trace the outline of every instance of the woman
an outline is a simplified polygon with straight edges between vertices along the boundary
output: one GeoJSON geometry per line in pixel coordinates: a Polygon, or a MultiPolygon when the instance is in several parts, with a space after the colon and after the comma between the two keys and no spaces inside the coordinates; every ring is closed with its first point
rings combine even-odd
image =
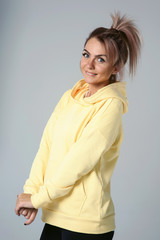
{"type": "Polygon", "coordinates": [[[125,65],[129,57],[129,72],[132,76],[135,71],[140,52],[141,44],[140,34],[132,21],[124,16],[121,17],[119,13],[112,15],[113,24],[110,29],[101,27],[96,29],[90,34],[85,43],[81,61],[81,70],[84,78],[77,82],[73,87],[64,93],[51,116],[44,130],[39,149],[33,163],[29,177],[24,186],[24,193],[17,196],[17,201],[15,211],[17,215],[23,215],[27,220],[25,224],[27,225],[34,221],[39,208],[42,208],[42,220],[46,222],[40,239],[72,240],[101,239],[112,239],[114,234],[115,226],[115,216],[114,207],[110,193],[110,182],[113,171],[118,158],[123,136],[122,119],[122,115],[127,112],[128,106],[128,102],[126,94],[126,82],[121,82],[125,65]]]}

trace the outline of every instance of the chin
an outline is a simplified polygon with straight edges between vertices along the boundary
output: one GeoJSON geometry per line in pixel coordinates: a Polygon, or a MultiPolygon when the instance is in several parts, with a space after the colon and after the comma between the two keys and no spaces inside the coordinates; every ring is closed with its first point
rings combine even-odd
{"type": "Polygon", "coordinates": [[[92,84],[96,83],[96,80],[94,78],[96,77],[84,76],[84,80],[88,83],[92,83],[92,84]]]}
{"type": "Polygon", "coordinates": [[[85,82],[89,84],[95,84],[95,83],[92,79],[84,78],[85,82]]]}

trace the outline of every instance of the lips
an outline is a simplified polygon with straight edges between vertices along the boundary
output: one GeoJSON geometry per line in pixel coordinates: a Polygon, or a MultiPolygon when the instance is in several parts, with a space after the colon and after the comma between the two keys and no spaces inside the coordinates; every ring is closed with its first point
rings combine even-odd
{"type": "Polygon", "coordinates": [[[86,71],[86,74],[89,76],[93,76],[97,75],[97,74],[90,72],[86,71]]]}

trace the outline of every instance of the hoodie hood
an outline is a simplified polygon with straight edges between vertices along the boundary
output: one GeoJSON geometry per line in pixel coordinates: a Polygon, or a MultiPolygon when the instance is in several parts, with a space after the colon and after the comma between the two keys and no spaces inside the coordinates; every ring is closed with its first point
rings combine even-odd
{"type": "Polygon", "coordinates": [[[98,91],[89,97],[84,98],[84,94],[88,91],[89,87],[89,84],[83,79],[81,79],[74,85],[71,91],[71,96],[74,100],[75,101],[80,103],[81,104],[88,105],[97,103],[97,102],[106,100],[109,98],[117,98],[122,101],[123,105],[123,113],[126,113],[128,110],[128,101],[126,91],[126,82],[116,82],[108,85],[97,90],[98,91]]]}

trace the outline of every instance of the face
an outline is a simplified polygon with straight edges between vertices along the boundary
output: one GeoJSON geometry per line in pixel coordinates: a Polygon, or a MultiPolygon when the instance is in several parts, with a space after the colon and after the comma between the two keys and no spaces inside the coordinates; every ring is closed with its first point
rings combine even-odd
{"type": "Polygon", "coordinates": [[[106,49],[103,43],[102,43],[95,38],[90,38],[92,39],[89,39],[84,48],[82,55],[81,62],[80,64],[82,73],[86,82],[90,84],[93,87],[98,89],[104,86],[108,85],[108,81],[111,74],[113,74],[117,73],[116,68],[112,66],[108,59],[108,54],[106,49]]]}

